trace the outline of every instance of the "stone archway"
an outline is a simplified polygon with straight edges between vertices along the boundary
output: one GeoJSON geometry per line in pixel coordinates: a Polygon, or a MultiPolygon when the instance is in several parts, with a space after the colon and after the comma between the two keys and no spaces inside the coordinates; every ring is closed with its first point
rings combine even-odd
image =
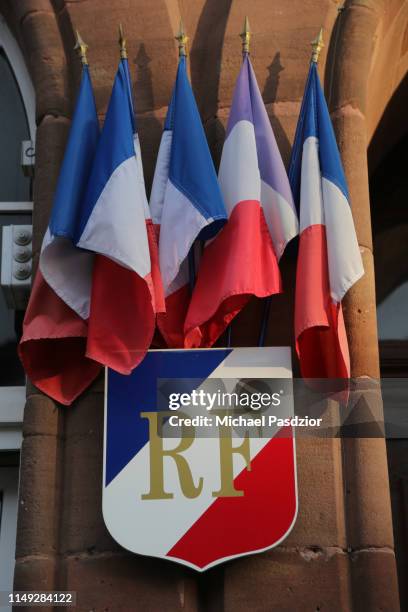
{"type": "MultiPolygon", "coordinates": [[[[408,213],[406,203],[408,183],[406,171],[407,165],[408,123],[405,110],[408,93],[408,33],[406,19],[408,11],[407,3],[401,3],[399,7],[394,3],[384,24],[378,28],[384,42],[375,55],[370,94],[368,165],[369,173],[378,316],[381,373],[383,377],[406,377],[408,373],[408,327],[406,323],[408,268],[407,262],[408,226],[408,213]]],[[[401,608],[408,606],[408,593],[405,578],[408,566],[405,535],[407,527],[406,518],[408,510],[403,492],[408,485],[408,474],[405,460],[408,444],[406,439],[387,439],[387,449],[393,518],[393,525],[400,590],[401,608]]]]}

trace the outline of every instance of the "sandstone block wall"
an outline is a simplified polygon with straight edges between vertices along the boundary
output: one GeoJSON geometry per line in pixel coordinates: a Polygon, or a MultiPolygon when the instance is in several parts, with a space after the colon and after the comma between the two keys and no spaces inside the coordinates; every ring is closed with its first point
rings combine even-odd
{"type": "MultiPolygon", "coordinates": [[[[80,65],[73,52],[75,28],[89,44],[89,58],[98,111],[103,120],[118,60],[117,25],[121,20],[126,30],[147,185],[149,189],[161,133],[178,60],[174,36],[181,15],[189,33],[191,78],[215,162],[219,158],[235,81],[241,60],[239,33],[247,13],[253,30],[252,61],[284,160],[288,162],[310,57],[309,43],[323,24],[326,44],[319,63],[349,184],[357,231],[367,274],[350,292],[345,307],[354,376],[379,376],[375,310],[375,296],[366,151],[388,97],[398,86],[404,56],[398,56],[399,67],[389,75],[377,57],[394,50],[388,37],[402,34],[399,21],[404,1],[348,0],[340,14],[336,0],[255,0],[179,0],[0,0],[0,9],[21,44],[37,92],[37,131],[34,226],[37,253],[47,223],[80,75],[80,65]],[[377,97],[375,79],[386,79],[388,94],[377,97]]],[[[199,576],[190,570],[160,561],[130,555],[113,541],[104,527],[101,511],[103,393],[100,380],[73,407],[61,410],[29,384],[24,428],[15,585],[16,589],[68,589],[78,591],[78,610],[204,611],[383,610],[399,610],[385,448],[382,440],[301,440],[297,446],[300,510],[295,528],[284,543],[271,552],[233,562],[199,576]]],[[[293,344],[292,315],[294,260],[289,253],[284,268],[285,295],[274,298],[267,339],[268,344],[293,344]]],[[[262,305],[254,301],[234,324],[233,344],[251,345],[257,342],[262,305]]]]}

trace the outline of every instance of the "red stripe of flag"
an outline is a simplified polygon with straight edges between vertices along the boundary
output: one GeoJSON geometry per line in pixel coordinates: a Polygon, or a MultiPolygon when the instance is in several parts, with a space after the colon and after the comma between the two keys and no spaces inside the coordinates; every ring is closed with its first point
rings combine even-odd
{"type": "Polygon", "coordinates": [[[22,363],[29,378],[39,389],[62,404],[69,405],[82,393],[97,376],[101,370],[101,366],[85,356],[88,328],[88,324],[61,300],[46,282],[38,268],[35,278],[28,307],[26,311],[23,326],[23,335],[18,350],[22,363]]]}
{"type": "Polygon", "coordinates": [[[330,292],[326,230],[324,225],[313,225],[306,228],[300,235],[296,285],[295,312],[295,324],[296,346],[300,361],[301,373],[304,378],[350,378],[350,364],[348,346],[341,304],[333,302],[330,292]]]}
{"type": "Polygon", "coordinates": [[[186,338],[185,348],[199,347],[211,347],[232,320],[248,302],[252,296],[264,297],[281,292],[281,278],[271,237],[265,220],[264,213],[258,200],[240,201],[234,208],[227,224],[218,235],[205,249],[200,265],[197,283],[194,290],[185,325],[186,338]]]}

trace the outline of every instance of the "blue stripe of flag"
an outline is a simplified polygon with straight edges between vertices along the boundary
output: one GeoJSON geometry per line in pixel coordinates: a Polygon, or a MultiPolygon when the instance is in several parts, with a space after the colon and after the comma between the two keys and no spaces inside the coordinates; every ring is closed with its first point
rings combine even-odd
{"type": "Polygon", "coordinates": [[[58,181],[49,225],[51,233],[55,236],[73,239],[75,234],[77,224],[81,214],[81,210],[89,176],[97,147],[99,132],[99,127],[93,91],[88,66],[83,66],[81,82],[65,154],[58,181]]]}
{"type": "Polygon", "coordinates": [[[349,201],[348,189],[334,132],[329,112],[318,74],[316,63],[312,61],[307,80],[295,137],[289,169],[289,178],[296,206],[299,212],[300,192],[300,183],[303,145],[305,140],[312,135],[319,140],[319,160],[322,177],[334,183],[343,193],[349,201]]]}
{"type": "Polygon", "coordinates": [[[95,205],[106,184],[116,169],[125,161],[135,155],[133,138],[134,128],[134,115],[130,89],[129,74],[123,59],[119,65],[115,79],[109,104],[93,165],[82,211],[75,238],[78,242],[95,205]]]}
{"type": "Polygon", "coordinates": [[[181,57],[179,63],[176,81],[164,129],[171,129],[173,133],[169,177],[174,186],[187,198],[206,219],[211,218],[215,221],[203,229],[198,238],[204,240],[213,237],[226,222],[227,216],[223,200],[201,120],[191,87],[187,75],[185,58],[181,57]]]}
{"type": "Polygon", "coordinates": [[[148,353],[142,363],[127,376],[108,370],[106,441],[106,487],[149,440],[148,421],[140,417],[141,412],[157,412],[159,379],[181,379],[185,383],[182,391],[189,393],[206,379],[226,359],[233,349],[179,351],[178,350],[152,351],[148,353]]]}

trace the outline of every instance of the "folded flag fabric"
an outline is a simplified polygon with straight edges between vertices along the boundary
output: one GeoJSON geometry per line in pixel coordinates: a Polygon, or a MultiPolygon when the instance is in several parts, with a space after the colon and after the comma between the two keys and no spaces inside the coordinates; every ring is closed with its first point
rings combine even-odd
{"type": "Polygon", "coordinates": [[[236,84],[219,171],[219,181],[229,217],[228,223],[213,242],[206,247],[199,268],[198,277],[186,319],[185,328],[185,347],[211,347],[231,321],[253,296],[265,297],[282,291],[278,262],[287,244],[298,232],[298,220],[287,176],[248,54],[245,54],[242,67],[236,84]]]}
{"type": "Polygon", "coordinates": [[[166,119],[156,166],[150,202],[153,223],[157,226],[159,237],[159,258],[166,303],[166,313],[158,316],[158,326],[168,346],[176,348],[184,346],[184,323],[190,297],[188,255],[196,240],[206,241],[214,237],[226,221],[227,217],[217,178],[192,90],[187,75],[185,57],[180,57],[176,81],[166,119]]]}
{"type": "Polygon", "coordinates": [[[94,160],[84,204],[78,228],[77,245],[96,254],[93,273],[87,348],[87,356],[123,374],[127,374],[140,363],[149,348],[155,328],[155,312],[162,309],[160,294],[160,278],[156,268],[152,269],[151,253],[157,267],[155,237],[151,225],[143,178],[140,151],[136,130],[127,60],[122,58],[117,72],[105,121],[94,160]]]}
{"type": "Polygon", "coordinates": [[[41,390],[63,404],[70,404],[97,377],[101,366],[85,356],[86,348],[93,259],[93,255],[76,247],[74,238],[86,187],[99,136],[99,126],[88,66],[83,66],[81,83],[64,158],[56,190],[50,222],[43,241],[39,264],[23,324],[23,333],[19,347],[19,354],[28,377],[41,390]]]}
{"type": "Polygon", "coordinates": [[[342,299],[351,286],[364,275],[364,271],[350,206],[348,190],[327,106],[318,76],[316,63],[312,61],[307,81],[290,164],[289,176],[295,200],[300,209],[300,232],[295,301],[295,335],[302,376],[306,378],[350,378],[350,367],[348,345],[341,304],[342,299]]]}

